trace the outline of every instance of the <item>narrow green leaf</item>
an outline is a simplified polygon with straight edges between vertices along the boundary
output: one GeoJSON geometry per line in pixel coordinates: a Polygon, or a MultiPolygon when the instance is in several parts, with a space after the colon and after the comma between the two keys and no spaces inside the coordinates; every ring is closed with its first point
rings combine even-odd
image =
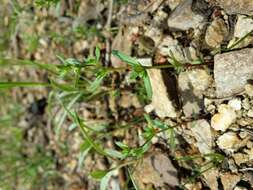
{"type": "Polygon", "coordinates": [[[124,157],[124,155],[120,152],[116,150],[112,149],[105,149],[105,153],[108,155],[109,155],[114,158],[116,158],[123,159],[124,157]]]}
{"type": "Polygon", "coordinates": [[[113,55],[117,57],[122,61],[127,63],[132,66],[139,65],[140,65],[137,59],[129,56],[117,50],[113,50],[112,53],[113,55]]]}
{"type": "Polygon", "coordinates": [[[87,128],[80,119],[76,112],[74,113],[76,114],[72,115],[70,114],[75,121],[78,125],[79,126],[84,137],[87,141],[92,147],[92,148],[102,155],[111,157],[111,155],[108,155],[101,146],[94,141],[95,140],[91,138],[87,130],[85,129],[87,128]]]}
{"type": "Polygon", "coordinates": [[[0,82],[0,89],[5,89],[17,87],[34,87],[41,86],[46,87],[51,86],[51,84],[42,82],[0,82]]]}
{"type": "Polygon", "coordinates": [[[138,73],[137,72],[133,70],[130,74],[130,79],[134,80],[138,77],[138,73]]]}
{"type": "Polygon", "coordinates": [[[100,58],[100,48],[97,46],[95,50],[95,55],[97,63],[98,62],[100,58]]]}
{"type": "Polygon", "coordinates": [[[84,160],[87,154],[88,154],[92,147],[90,145],[88,148],[83,151],[79,153],[78,162],[78,168],[81,169],[83,165],[84,160]]]}
{"type": "Polygon", "coordinates": [[[99,87],[103,80],[109,73],[110,72],[106,69],[104,69],[100,70],[97,74],[97,75],[96,79],[92,82],[88,88],[88,91],[93,92],[99,87]]]}
{"type": "Polygon", "coordinates": [[[65,63],[68,65],[73,65],[73,66],[77,65],[81,65],[81,62],[78,60],[74,58],[69,58],[65,60],[65,63]]]}
{"type": "Polygon", "coordinates": [[[127,170],[129,174],[129,176],[135,189],[136,190],[140,190],[132,174],[132,173],[129,168],[127,170]]]}
{"type": "Polygon", "coordinates": [[[150,126],[153,126],[153,121],[149,115],[148,114],[144,114],[144,117],[146,121],[147,121],[150,126]]]}
{"type": "Polygon", "coordinates": [[[69,131],[73,131],[76,127],[77,129],[77,125],[74,123],[72,123],[68,128],[69,131]]]}
{"type": "Polygon", "coordinates": [[[152,97],[152,93],[153,95],[151,83],[148,75],[146,73],[146,75],[143,79],[145,88],[147,93],[147,96],[150,100],[152,97]]]}
{"type": "Polygon", "coordinates": [[[52,86],[53,87],[57,89],[58,89],[69,92],[76,91],[78,91],[78,88],[77,90],[74,86],[73,88],[70,84],[60,84],[52,80],[50,80],[50,82],[52,86]]]}
{"type": "Polygon", "coordinates": [[[97,179],[101,179],[110,171],[106,170],[98,170],[91,172],[90,175],[92,178],[97,179]]]}
{"type": "Polygon", "coordinates": [[[161,129],[167,129],[168,127],[166,124],[156,119],[157,120],[153,120],[155,126],[161,129]]]}
{"type": "Polygon", "coordinates": [[[116,141],[115,144],[122,149],[127,149],[128,147],[129,146],[119,141],[116,141]]]}

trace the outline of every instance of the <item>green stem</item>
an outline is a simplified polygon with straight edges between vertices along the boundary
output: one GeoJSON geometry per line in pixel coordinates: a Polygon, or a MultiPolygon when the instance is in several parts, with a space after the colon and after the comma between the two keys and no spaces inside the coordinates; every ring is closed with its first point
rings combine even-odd
{"type": "Polygon", "coordinates": [[[51,85],[50,83],[40,82],[0,82],[0,89],[3,89],[17,87],[32,87],[37,86],[50,87],[51,85]]]}

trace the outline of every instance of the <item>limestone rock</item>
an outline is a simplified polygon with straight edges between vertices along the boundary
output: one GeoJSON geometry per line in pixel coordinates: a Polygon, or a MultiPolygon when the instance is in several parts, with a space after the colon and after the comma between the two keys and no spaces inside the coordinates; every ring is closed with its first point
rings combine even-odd
{"type": "Polygon", "coordinates": [[[183,106],[183,111],[186,117],[191,117],[195,115],[200,113],[200,112],[204,107],[203,93],[208,87],[210,83],[211,79],[211,78],[207,70],[203,69],[196,69],[187,71],[180,73],[178,79],[178,85],[180,93],[182,98],[183,106]]]}
{"type": "Polygon", "coordinates": [[[236,120],[236,116],[237,117],[234,109],[228,105],[224,104],[221,104],[218,109],[218,113],[214,115],[211,119],[211,125],[213,129],[222,131],[226,131],[226,129],[236,120]]]}
{"type": "Polygon", "coordinates": [[[234,95],[243,91],[247,81],[253,77],[253,48],[247,48],[237,51],[236,51],[220,54],[215,55],[214,60],[214,76],[216,88],[216,93],[218,97],[225,97],[234,95]]]}
{"type": "Polygon", "coordinates": [[[196,28],[204,21],[204,17],[202,15],[194,13],[192,10],[192,4],[193,0],[186,0],[176,7],[176,8],[171,14],[168,19],[168,26],[171,28],[173,28],[181,30],[187,30],[191,28],[196,28]]]}

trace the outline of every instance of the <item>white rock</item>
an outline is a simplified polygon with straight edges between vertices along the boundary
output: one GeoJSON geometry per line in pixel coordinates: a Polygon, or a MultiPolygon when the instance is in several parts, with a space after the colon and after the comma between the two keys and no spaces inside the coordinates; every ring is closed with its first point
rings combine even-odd
{"type": "Polygon", "coordinates": [[[234,152],[238,148],[241,141],[238,137],[236,133],[232,132],[228,132],[220,136],[217,140],[217,144],[220,149],[230,152],[234,152]]]}
{"type": "Polygon", "coordinates": [[[181,30],[187,30],[191,28],[196,28],[204,21],[204,17],[201,15],[197,14],[192,11],[192,1],[194,0],[185,0],[178,6],[176,8],[171,14],[168,19],[168,25],[169,27],[181,30]]]}
{"type": "Polygon", "coordinates": [[[236,115],[235,110],[228,105],[224,104],[221,104],[218,109],[218,113],[214,115],[211,119],[211,124],[212,128],[213,128],[218,131],[218,130],[223,131],[224,131],[235,121],[237,116],[236,115]]]}
{"type": "Polygon", "coordinates": [[[241,100],[239,98],[235,98],[235,99],[230,100],[228,103],[229,106],[233,108],[233,109],[237,111],[241,110],[241,100]]]}

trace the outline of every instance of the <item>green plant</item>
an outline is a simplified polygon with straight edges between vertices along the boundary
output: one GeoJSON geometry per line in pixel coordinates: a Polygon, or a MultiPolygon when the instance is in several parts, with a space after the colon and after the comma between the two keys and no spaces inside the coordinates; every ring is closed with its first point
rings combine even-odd
{"type": "MultiPolygon", "coordinates": [[[[141,79],[144,85],[146,93],[146,101],[152,99],[152,89],[148,73],[148,69],[173,68],[179,73],[185,66],[180,62],[171,54],[172,63],[164,65],[144,66],[139,63],[137,59],[124,54],[116,50],[112,51],[112,54],[128,64],[128,66],[120,68],[105,67],[101,62],[101,50],[97,47],[94,52],[94,55],[89,56],[83,60],[79,60],[74,58],[65,58],[62,56],[57,56],[61,64],[56,65],[44,64],[26,60],[0,59],[0,66],[8,66],[12,65],[31,66],[44,69],[48,72],[48,81],[42,82],[27,81],[25,82],[0,82],[0,89],[6,89],[16,87],[31,87],[40,86],[49,87],[51,90],[48,100],[48,110],[58,104],[62,105],[62,112],[61,119],[55,123],[56,125],[55,131],[57,136],[59,136],[61,127],[67,118],[71,120],[70,131],[79,126],[80,131],[83,136],[84,140],[80,148],[79,167],[81,167],[85,157],[89,152],[94,151],[108,158],[110,161],[118,163],[117,166],[104,171],[95,171],[91,173],[92,178],[101,179],[101,189],[106,189],[107,183],[114,171],[127,166],[137,164],[143,158],[150,148],[152,143],[152,139],[160,133],[166,132],[169,137],[168,143],[172,151],[176,149],[176,138],[174,130],[174,126],[168,126],[158,119],[154,119],[147,115],[140,119],[138,117],[134,122],[130,122],[126,125],[116,124],[112,126],[108,123],[102,126],[97,127],[89,125],[89,122],[80,116],[75,109],[75,104],[81,101],[88,102],[105,96],[112,93],[119,94],[121,89],[115,89],[110,82],[110,75],[116,72],[131,71],[131,78],[136,80],[141,79]],[[104,138],[108,138],[115,132],[119,130],[125,130],[130,128],[137,123],[144,125],[142,136],[144,143],[136,147],[132,147],[120,141],[115,142],[116,149],[104,147],[104,138]],[[104,83],[105,79],[108,82],[104,83]]],[[[54,120],[52,113],[52,119],[54,120]]]]}

